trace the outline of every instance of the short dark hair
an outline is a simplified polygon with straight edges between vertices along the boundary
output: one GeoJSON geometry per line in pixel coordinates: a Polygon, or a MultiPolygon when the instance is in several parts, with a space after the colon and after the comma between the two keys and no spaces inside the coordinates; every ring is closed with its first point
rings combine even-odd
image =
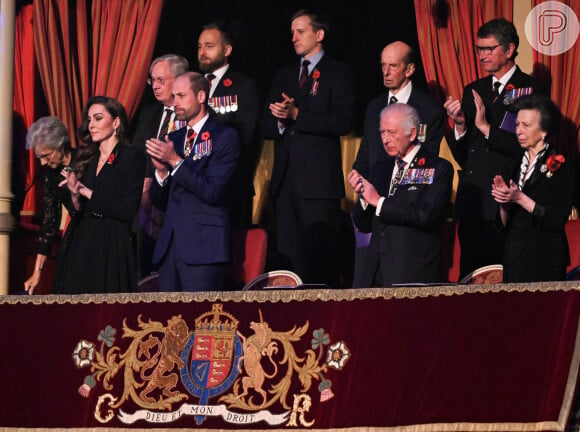
{"type": "Polygon", "coordinates": [[[189,81],[191,89],[196,96],[200,91],[204,91],[206,95],[205,103],[203,104],[208,104],[209,93],[209,89],[210,89],[208,80],[202,74],[195,72],[190,71],[183,74],[179,75],[179,77],[186,77],[189,81]]]}
{"type": "Polygon", "coordinates": [[[223,21],[217,20],[206,24],[202,26],[202,32],[206,30],[217,30],[220,34],[222,41],[224,45],[229,45],[233,46],[233,37],[228,25],[223,21]]]}
{"type": "Polygon", "coordinates": [[[561,115],[560,111],[553,101],[548,97],[543,95],[533,94],[519,98],[514,104],[513,107],[516,112],[523,110],[537,110],[540,114],[540,128],[549,135],[553,134],[559,127],[562,115],[561,115]]]}
{"type": "Polygon", "coordinates": [[[291,22],[298,18],[302,16],[308,16],[311,22],[312,27],[314,31],[322,30],[327,34],[329,30],[329,20],[326,14],[320,11],[316,11],[308,9],[301,9],[293,14],[291,18],[291,22]]]}
{"type": "Polygon", "coordinates": [[[511,59],[513,60],[517,55],[517,49],[519,45],[519,37],[516,29],[513,23],[503,18],[496,18],[485,23],[477,30],[477,38],[483,38],[494,37],[502,47],[506,50],[509,48],[509,44],[513,43],[515,47],[514,53],[511,59]]]}

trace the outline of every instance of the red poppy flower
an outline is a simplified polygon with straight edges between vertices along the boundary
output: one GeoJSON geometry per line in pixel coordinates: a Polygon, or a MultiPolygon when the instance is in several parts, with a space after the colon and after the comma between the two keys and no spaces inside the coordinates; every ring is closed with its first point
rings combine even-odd
{"type": "Polygon", "coordinates": [[[313,76],[312,74],[313,79],[318,79],[320,77],[320,73],[319,70],[316,70],[313,72],[313,76]]]}
{"type": "Polygon", "coordinates": [[[425,165],[425,158],[420,158],[417,163],[418,166],[422,166],[425,165]]]}
{"type": "Polygon", "coordinates": [[[505,88],[506,91],[510,91],[515,89],[515,87],[512,83],[508,83],[505,88]]]}
{"type": "Polygon", "coordinates": [[[223,81],[223,85],[226,87],[230,87],[232,84],[232,83],[231,79],[228,78],[223,81]]]}
{"type": "Polygon", "coordinates": [[[549,171],[552,173],[558,170],[560,167],[565,161],[565,159],[563,155],[550,155],[547,160],[546,165],[549,171]]]}
{"type": "Polygon", "coordinates": [[[203,134],[202,132],[201,139],[204,141],[208,141],[210,138],[210,133],[207,131],[206,130],[203,134]]]}
{"type": "Polygon", "coordinates": [[[111,153],[108,157],[107,163],[110,164],[112,164],[114,162],[115,158],[115,154],[113,153],[111,153]]]}

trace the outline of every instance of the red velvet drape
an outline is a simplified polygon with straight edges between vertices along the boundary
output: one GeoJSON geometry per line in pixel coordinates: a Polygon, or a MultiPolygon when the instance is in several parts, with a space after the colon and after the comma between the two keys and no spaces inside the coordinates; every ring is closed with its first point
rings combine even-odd
{"type": "Polygon", "coordinates": [[[482,76],[482,71],[476,57],[474,48],[477,29],[485,22],[493,18],[502,17],[512,21],[513,13],[513,0],[492,0],[483,2],[478,0],[452,0],[445,2],[434,0],[414,0],[420,50],[426,76],[431,92],[442,101],[450,95],[461,100],[463,89],[466,85],[482,76]]]}
{"type": "Polygon", "coordinates": [[[74,133],[79,123],[83,104],[91,95],[106,95],[116,98],[126,107],[129,118],[134,114],[144,90],[149,63],[152,56],[163,0],[134,0],[126,2],[106,0],[93,0],[90,15],[87,14],[87,2],[83,0],[36,0],[34,4],[34,27],[36,56],[45,93],[51,113],[60,117],[67,126],[75,143],[74,133]]]}
{"type": "MultiPolygon", "coordinates": [[[[580,150],[580,94],[577,81],[580,74],[580,39],[578,39],[568,51],[557,55],[549,55],[533,50],[534,70],[534,75],[548,86],[551,84],[551,97],[560,108],[565,118],[558,137],[558,144],[564,152],[575,156],[580,150]]],[[[562,3],[570,7],[580,20],[580,0],[561,0],[562,3]]],[[[535,7],[543,2],[539,0],[534,0],[531,7],[535,7]]]]}
{"type": "Polygon", "coordinates": [[[15,21],[15,46],[14,79],[14,92],[13,107],[15,119],[18,123],[14,130],[15,151],[17,156],[15,160],[21,161],[20,166],[14,166],[13,169],[21,169],[25,174],[24,188],[26,192],[22,210],[24,214],[33,214],[36,208],[36,187],[34,183],[36,171],[36,165],[33,151],[26,151],[24,146],[26,129],[34,122],[35,108],[35,72],[33,34],[33,5],[26,5],[20,9],[15,21]]]}

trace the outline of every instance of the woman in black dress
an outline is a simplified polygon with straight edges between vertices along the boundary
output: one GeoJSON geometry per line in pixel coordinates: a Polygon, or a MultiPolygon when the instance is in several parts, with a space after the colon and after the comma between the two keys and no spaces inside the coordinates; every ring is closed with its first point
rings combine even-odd
{"type": "Polygon", "coordinates": [[[89,99],[83,111],[82,124],[78,132],[80,140],[93,151],[87,153],[87,157],[78,160],[78,167],[86,166],[86,173],[80,178],[73,173],[64,173],[73,204],[80,217],[78,226],[73,233],[55,289],[56,293],[106,293],[129,292],[136,290],[137,282],[135,260],[131,244],[131,224],[138,209],[142,191],[145,168],[145,158],[144,153],[130,146],[125,136],[128,124],[125,110],[119,102],[109,97],[97,96],[89,99]]]}
{"type": "MultiPolygon", "coordinates": [[[[59,254],[65,249],[76,222],[76,211],[72,203],[70,193],[67,188],[58,187],[64,178],[61,174],[62,170],[74,170],[75,164],[76,150],[71,147],[70,137],[65,126],[59,118],[50,116],[40,118],[29,128],[26,138],[26,149],[33,150],[42,167],[41,174],[41,194],[42,210],[39,231],[37,254],[33,274],[24,282],[24,288],[29,294],[33,294],[40,281],[45,263],[54,243],[60,236],[60,225],[62,213],[63,204],[71,217],[71,221],[68,225],[60,246],[59,254]]],[[[77,175],[82,176],[82,172],[77,171],[77,175]]]]}
{"type": "Polygon", "coordinates": [[[558,110],[550,99],[540,96],[532,95],[523,97],[516,102],[514,107],[517,111],[516,132],[520,145],[524,151],[522,157],[514,168],[508,185],[501,176],[495,176],[492,188],[492,196],[500,205],[501,224],[506,228],[506,239],[502,261],[504,282],[527,282],[565,280],[566,267],[569,262],[569,251],[565,228],[571,210],[574,191],[574,176],[572,164],[551,145],[546,141],[548,134],[556,128],[560,115],[558,110]]]}

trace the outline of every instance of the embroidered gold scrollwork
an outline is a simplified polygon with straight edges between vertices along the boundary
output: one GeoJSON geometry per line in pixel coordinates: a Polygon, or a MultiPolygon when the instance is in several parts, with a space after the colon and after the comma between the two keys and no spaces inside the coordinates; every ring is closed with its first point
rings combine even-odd
{"type": "Polygon", "coordinates": [[[105,404],[105,406],[110,407],[112,403],[115,403],[118,399],[108,392],[99,396],[97,402],[95,406],[94,415],[95,419],[104,424],[110,421],[115,415],[113,410],[109,409],[104,417],[101,414],[101,405],[105,404]],[[107,403],[106,401],[110,401],[107,403]]]}

